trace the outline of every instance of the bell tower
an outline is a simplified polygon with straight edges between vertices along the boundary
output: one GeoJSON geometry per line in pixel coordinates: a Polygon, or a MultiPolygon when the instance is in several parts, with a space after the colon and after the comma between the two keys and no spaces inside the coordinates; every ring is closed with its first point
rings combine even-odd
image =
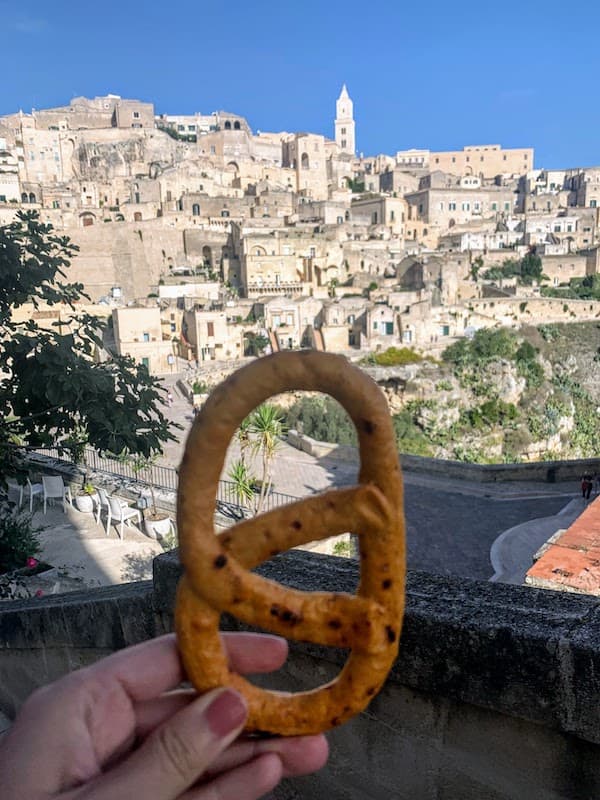
{"type": "Polygon", "coordinates": [[[342,152],[347,153],[351,155],[355,155],[355,123],[353,117],[353,103],[347,92],[346,84],[344,84],[336,104],[335,133],[335,141],[342,152]]]}

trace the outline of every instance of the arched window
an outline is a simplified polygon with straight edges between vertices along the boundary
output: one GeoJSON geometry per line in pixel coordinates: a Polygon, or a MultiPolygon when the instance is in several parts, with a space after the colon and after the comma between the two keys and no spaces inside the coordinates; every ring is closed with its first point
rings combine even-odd
{"type": "Polygon", "coordinates": [[[227,130],[231,130],[231,123],[230,121],[226,121],[224,124],[224,129],[227,130]]]}
{"type": "Polygon", "coordinates": [[[236,130],[240,130],[240,123],[239,121],[235,121],[234,124],[234,129],[236,130]]]}
{"type": "Polygon", "coordinates": [[[227,209],[223,209],[221,212],[221,217],[226,218],[230,216],[230,214],[228,210],[227,209]]]}
{"type": "Polygon", "coordinates": [[[21,202],[24,203],[28,203],[28,197],[27,193],[23,192],[21,196],[21,202]]]}
{"type": "Polygon", "coordinates": [[[31,192],[30,194],[29,192],[29,202],[32,203],[36,203],[36,198],[35,194],[31,192]]]}
{"type": "Polygon", "coordinates": [[[304,169],[309,169],[309,157],[307,153],[303,153],[301,157],[301,168],[304,169]]]}
{"type": "Polygon", "coordinates": [[[142,216],[141,212],[135,212],[134,215],[134,221],[142,221],[142,216]]]}
{"type": "Polygon", "coordinates": [[[199,216],[200,214],[200,208],[199,204],[195,203],[192,207],[192,212],[193,216],[199,216]]]}

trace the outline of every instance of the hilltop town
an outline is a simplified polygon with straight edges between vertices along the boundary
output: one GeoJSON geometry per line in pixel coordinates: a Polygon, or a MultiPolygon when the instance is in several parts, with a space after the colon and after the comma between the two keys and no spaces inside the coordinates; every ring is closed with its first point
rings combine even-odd
{"type": "Polygon", "coordinates": [[[143,361],[154,375],[168,372],[180,357],[190,362],[227,361],[280,349],[310,347],[343,353],[378,352],[393,346],[437,354],[454,340],[486,327],[595,320],[600,313],[600,302],[576,289],[591,286],[598,271],[600,168],[536,170],[532,148],[504,149],[498,145],[468,146],[459,151],[405,150],[392,155],[357,156],[353,103],[344,85],[337,100],[332,138],[309,132],[253,132],[246,118],[223,111],[185,115],[156,114],[152,103],[112,96],[73,99],[67,106],[0,116],[0,225],[12,221],[18,209],[37,210],[42,220],[68,235],[79,248],[69,276],[83,283],[97,314],[112,316],[115,350],[143,361]]]}

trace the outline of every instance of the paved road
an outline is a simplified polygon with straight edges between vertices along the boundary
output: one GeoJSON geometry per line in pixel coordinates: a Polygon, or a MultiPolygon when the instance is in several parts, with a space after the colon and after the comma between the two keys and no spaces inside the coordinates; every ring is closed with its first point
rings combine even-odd
{"type": "MultiPolygon", "coordinates": [[[[555,516],[579,491],[576,483],[554,485],[541,483],[470,484],[464,481],[450,480],[418,473],[405,473],[405,510],[407,522],[409,568],[487,580],[495,573],[489,556],[492,544],[504,532],[533,520],[555,516]]],[[[344,463],[330,459],[316,459],[283,443],[278,451],[273,469],[275,490],[298,497],[324,490],[330,486],[354,483],[357,476],[357,465],[344,463]]],[[[180,436],[183,442],[192,420],[190,404],[174,389],[174,403],[167,413],[185,427],[180,436]]],[[[168,446],[165,458],[169,464],[178,465],[183,445],[177,443],[168,446]]],[[[520,541],[526,534],[526,526],[509,538],[522,554],[529,548],[520,541]]],[[[228,462],[236,458],[237,451],[235,444],[229,448],[228,462]]],[[[532,545],[531,554],[538,548],[532,545]]],[[[222,477],[227,477],[227,466],[222,477]]]]}

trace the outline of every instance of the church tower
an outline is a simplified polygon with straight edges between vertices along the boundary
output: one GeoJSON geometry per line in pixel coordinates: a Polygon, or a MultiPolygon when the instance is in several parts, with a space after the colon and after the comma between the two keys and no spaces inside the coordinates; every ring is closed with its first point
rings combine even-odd
{"type": "Polygon", "coordinates": [[[335,140],[342,152],[355,156],[355,123],[353,117],[353,103],[348,94],[346,86],[344,83],[339,97],[336,102],[335,136],[335,140]]]}

